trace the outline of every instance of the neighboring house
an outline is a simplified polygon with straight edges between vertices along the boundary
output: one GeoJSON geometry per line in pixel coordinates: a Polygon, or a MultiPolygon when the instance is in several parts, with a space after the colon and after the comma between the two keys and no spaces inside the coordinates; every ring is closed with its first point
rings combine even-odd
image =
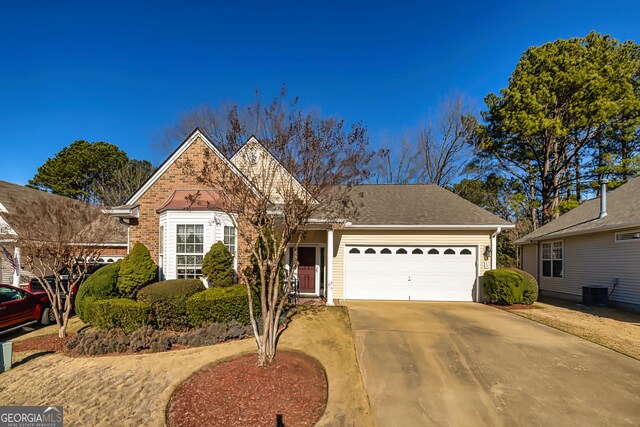
{"type": "MultiPolygon", "coordinates": [[[[38,190],[0,180],[0,283],[11,284],[15,286],[28,282],[33,273],[26,271],[21,271],[20,264],[20,249],[16,244],[16,233],[18,225],[7,222],[7,214],[15,210],[22,211],[21,207],[27,207],[42,200],[43,196],[47,200],[54,200],[63,196],[55,195],[38,190]]],[[[109,226],[105,238],[109,241],[99,242],[86,242],[104,247],[99,262],[113,262],[124,257],[127,252],[127,228],[108,218],[103,218],[103,221],[108,221],[109,226]]],[[[87,224],[86,227],[105,227],[104,223],[100,224],[87,224]]],[[[33,227],[47,227],[47,224],[32,224],[33,227]]]]}
{"type": "MultiPolygon", "coordinates": [[[[477,301],[481,299],[479,284],[482,274],[496,265],[496,236],[502,229],[513,227],[509,223],[450,192],[435,185],[362,185],[353,191],[362,195],[358,216],[339,223],[329,224],[319,221],[308,226],[298,250],[299,267],[297,273],[300,295],[325,298],[328,304],[344,299],[477,301]]],[[[216,241],[222,241],[236,258],[236,268],[249,262],[250,244],[238,240],[232,221],[219,207],[221,194],[214,188],[201,188],[193,171],[201,170],[205,164],[212,173],[228,167],[244,182],[259,176],[249,165],[264,164],[271,168],[275,164],[282,170],[273,176],[274,182],[300,185],[254,137],[229,160],[197,128],[166,160],[125,205],[111,208],[108,213],[129,223],[129,249],[137,242],[145,244],[158,264],[165,279],[201,276],[202,257],[216,241]],[[186,198],[198,191],[200,196],[193,206],[186,198]]],[[[277,199],[275,189],[269,200],[277,199]]],[[[293,256],[291,248],[285,262],[293,256]]]]}
{"type": "Polygon", "coordinates": [[[583,286],[594,287],[607,287],[610,293],[609,300],[620,306],[640,310],[640,178],[635,178],[607,194],[605,181],[602,186],[600,198],[589,200],[517,241],[520,246],[521,268],[537,278],[542,294],[576,300],[581,299],[583,286]]]}

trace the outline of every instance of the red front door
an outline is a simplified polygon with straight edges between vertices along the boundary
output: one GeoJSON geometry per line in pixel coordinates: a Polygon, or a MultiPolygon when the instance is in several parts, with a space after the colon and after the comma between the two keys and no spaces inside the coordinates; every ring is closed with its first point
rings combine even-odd
{"type": "Polygon", "coordinates": [[[315,284],[316,249],[316,247],[298,247],[298,271],[299,293],[316,293],[315,284]]]}

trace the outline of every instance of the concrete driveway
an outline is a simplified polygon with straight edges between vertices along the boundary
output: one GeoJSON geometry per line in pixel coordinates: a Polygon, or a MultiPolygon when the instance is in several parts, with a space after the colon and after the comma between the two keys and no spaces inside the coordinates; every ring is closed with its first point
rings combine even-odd
{"type": "Polygon", "coordinates": [[[379,426],[413,426],[436,425],[458,426],[501,425],[635,425],[640,425],[640,362],[579,338],[493,308],[474,303],[366,302],[351,300],[348,304],[361,371],[374,416],[379,426]]]}

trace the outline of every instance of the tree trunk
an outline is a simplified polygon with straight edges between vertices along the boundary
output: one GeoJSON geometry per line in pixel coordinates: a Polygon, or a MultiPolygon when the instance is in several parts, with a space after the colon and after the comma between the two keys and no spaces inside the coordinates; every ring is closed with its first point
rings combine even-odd
{"type": "Polygon", "coordinates": [[[582,185],[581,181],[580,158],[577,154],[574,161],[575,185],[576,199],[579,204],[581,201],[581,187],[582,185]]]}

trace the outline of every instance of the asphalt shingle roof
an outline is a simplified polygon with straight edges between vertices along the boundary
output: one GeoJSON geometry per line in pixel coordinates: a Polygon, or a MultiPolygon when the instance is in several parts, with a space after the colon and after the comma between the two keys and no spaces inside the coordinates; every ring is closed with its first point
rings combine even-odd
{"type": "Polygon", "coordinates": [[[520,239],[515,243],[526,243],[531,241],[555,238],[567,235],[582,234],[607,230],[640,226],[640,177],[631,180],[627,183],[612,191],[607,193],[607,216],[599,220],[600,208],[600,197],[586,201],[577,207],[520,239]]]}
{"type": "Polygon", "coordinates": [[[485,225],[510,226],[509,222],[483,209],[448,190],[436,185],[389,185],[372,184],[358,186],[353,189],[353,196],[357,203],[363,204],[358,209],[358,217],[351,222],[355,225],[446,225],[464,226],[485,225]],[[356,196],[362,194],[362,199],[356,196]]]}
{"type": "MultiPolygon", "coordinates": [[[[0,180],[0,203],[6,208],[9,213],[14,212],[20,208],[34,203],[38,203],[42,197],[50,198],[54,200],[59,198],[66,199],[64,196],[56,195],[35,189],[4,181],[0,180]]],[[[99,224],[90,224],[86,227],[104,227],[104,239],[107,241],[99,243],[121,243],[126,245],[127,241],[127,230],[126,225],[120,224],[116,218],[108,218],[106,216],[98,219],[99,224]]],[[[48,224],[34,224],[34,226],[42,227],[46,227],[48,224]]],[[[15,229],[16,224],[8,224],[15,229]]],[[[98,206],[94,209],[100,209],[98,206]]],[[[78,201],[79,204],[83,203],[78,201]]]]}

